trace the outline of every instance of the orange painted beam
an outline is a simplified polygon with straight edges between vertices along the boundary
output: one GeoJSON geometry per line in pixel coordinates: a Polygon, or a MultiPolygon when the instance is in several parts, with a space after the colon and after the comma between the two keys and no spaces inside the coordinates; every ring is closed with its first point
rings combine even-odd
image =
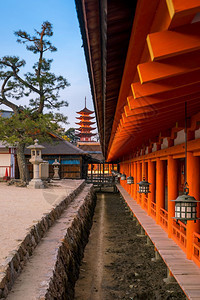
{"type": "MultiPolygon", "coordinates": [[[[200,92],[197,96],[197,94],[185,97],[182,97],[178,98],[174,101],[173,99],[168,101],[159,102],[158,104],[153,104],[149,105],[139,108],[130,109],[130,108],[128,105],[124,107],[124,110],[125,114],[127,117],[136,115],[144,113],[143,114],[149,113],[154,111],[158,112],[161,108],[165,108],[167,109],[173,106],[182,105],[187,101],[187,102],[200,100],[200,92]]],[[[136,99],[135,101],[137,101],[136,99]]]]}
{"type": "MultiPolygon", "coordinates": [[[[163,107],[157,110],[155,106],[153,111],[153,109],[149,112],[143,113],[136,115],[134,115],[126,116],[124,112],[122,115],[122,119],[124,123],[134,122],[140,120],[147,119],[152,117],[156,117],[164,113],[164,114],[168,114],[170,118],[171,113],[172,111],[172,113],[176,111],[178,113],[182,113],[181,116],[184,112],[184,107],[185,106],[174,103],[176,104],[172,106],[163,107]]],[[[195,99],[191,100],[193,101],[188,102],[188,109],[190,105],[190,109],[191,108],[195,106],[197,107],[195,108],[199,108],[199,98],[195,99]]],[[[180,118],[178,114],[176,119],[180,118]]]]}
{"type": "MultiPolygon", "coordinates": [[[[138,127],[142,128],[144,126],[146,129],[146,124],[149,129],[154,124],[158,126],[162,124],[163,125],[168,128],[170,128],[168,125],[170,125],[173,120],[175,126],[178,120],[182,119],[184,112],[183,107],[179,106],[178,106],[169,113],[169,112],[164,110],[161,115],[161,113],[158,113],[145,118],[146,119],[134,119],[134,120],[130,117],[123,117],[126,118],[124,123],[124,121],[122,121],[123,123],[120,128],[118,132],[120,132],[123,130],[127,130],[135,127],[137,131],[138,127]]],[[[190,104],[190,107],[188,107],[188,115],[193,116],[197,110],[198,111],[200,108],[200,102],[196,103],[190,104]]],[[[177,133],[178,127],[176,131],[177,133]]]]}
{"type": "Polygon", "coordinates": [[[174,77],[166,78],[162,80],[155,82],[153,82],[142,84],[138,82],[131,84],[133,95],[135,99],[142,97],[151,96],[156,94],[163,93],[169,91],[174,90],[180,87],[187,86],[195,83],[196,82],[200,82],[200,70],[196,70],[185,74],[178,75],[174,77]]]}
{"type": "Polygon", "coordinates": [[[180,54],[187,53],[196,50],[200,49],[200,37],[199,39],[200,25],[198,21],[197,23],[191,24],[184,26],[179,27],[172,31],[172,30],[163,31],[149,34],[147,37],[147,43],[152,61],[156,61],[162,59],[179,55],[180,54]]]}
{"type": "MultiPolygon", "coordinates": [[[[165,127],[165,125],[158,125],[155,121],[155,123],[153,127],[152,124],[148,122],[146,122],[146,126],[145,131],[142,129],[145,129],[137,125],[136,126],[137,131],[136,129],[135,135],[130,133],[127,137],[127,134],[124,138],[123,135],[116,137],[116,139],[114,141],[113,146],[111,149],[112,152],[114,150],[116,156],[118,157],[119,153],[124,149],[129,149],[130,150],[131,145],[139,145],[143,143],[154,135],[156,134],[156,129],[158,134],[158,127],[161,131],[163,126],[165,127]],[[126,147],[124,148],[123,149],[123,145],[126,145],[126,147]]],[[[169,126],[171,127],[174,125],[171,123],[174,123],[173,118],[176,118],[176,114],[175,116],[172,116],[172,121],[170,117],[169,126]]],[[[179,153],[183,153],[185,151],[183,151],[179,153]]],[[[169,153],[165,153],[165,157],[167,154],[169,153]]],[[[195,111],[194,109],[193,113],[194,115],[194,111],[195,111]]]]}
{"type": "Polygon", "coordinates": [[[200,51],[195,51],[192,53],[188,53],[160,61],[148,62],[140,64],[137,67],[138,72],[141,84],[142,83],[146,83],[160,80],[166,78],[171,77],[182,74],[186,74],[187,73],[195,70],[200,69],[200,51]]]}
{"type": "Polygon", "coordinates": [[[171,28],[183,25],[183,24],[189,23],[190,23],[191,19],[193,19],[194,15],[200,11],[200,4],[199,0],[166,0],[166,1],[168,8],[169,13],[171,18],[171,22],[170,27],[171,28]]]}
{"type": "Polygon", "coordinates": [[[142,98],[134,99],[133,97],[129,97],[128,102],[128,106],[130,110],[134,110],[147,107],[161,104],[165,105],[164,103],[176,102],[179,103],[187,101],[187,102],[191,100],[191,99],[195,99],[200,97],[200,91],[195,93],[195,91],[191,89],[188,91],[192,93],[187,94],[187,92],[185,89],[186,93],[184,96],[182,95],[179,97],[175,97],[177,96],[176,93],[173,93],[171,98],[164,99],[167,98],[163,96],[163,98],[157,95],[153,96],[146,97],[142,98]]]}
{"type": "MultiPolygon", "coordinates": [[[[184,86],[179,87],[176,89],[164,92],[158,93],[154,96],[154,97],[165,100],[176,98],[183,96],[192,94],[200,92],[200,84],[195,82],[196,83],[184,86]]],[[[145,98],[149,96],[145,96],[141,94],[134,99],[138,99],[143,97],[146,101],[149,101],[149,98],[145,98]]]]}

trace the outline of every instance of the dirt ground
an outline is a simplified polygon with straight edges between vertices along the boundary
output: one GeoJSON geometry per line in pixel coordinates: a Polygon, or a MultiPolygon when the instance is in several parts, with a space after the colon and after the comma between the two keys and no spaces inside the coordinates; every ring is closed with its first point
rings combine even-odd
{"type": "Polygon", "coordinates": [[[133,300],[142,299],[147,300],[160,299],[164,300],[169,299],[185,299],[185,296],[178,284],[176,283],[166,285],[163,281],[167,274],[167,270],[163,261],[152,262],[151,260],[154,256],[154,247],[146,245],[146,237],[139,237],[140,229],[133,220],[123,201],[118,194],[104,193],[97,195],[97,205],[95,211],[89,242],[85,248],[85,252],[80,271],[80,275],[75,288],[75,300],[94,300],[135,299],[133,300]]]}

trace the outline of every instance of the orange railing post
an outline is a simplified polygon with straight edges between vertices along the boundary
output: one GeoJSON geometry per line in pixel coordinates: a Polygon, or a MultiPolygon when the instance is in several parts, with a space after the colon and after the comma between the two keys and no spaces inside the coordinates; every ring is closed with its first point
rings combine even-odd
{"type": "Polygon", "coordinates": [[[159,224],[160,222],[160,208],[164,208],[165,196],[165,189],[164,172],[164,161],[163,161],[158,158],[156,162],[156,223],[159,224]]]}
{"type": "Polygon", "coordinates": [[[137,202],[140,203],[140,196],[138,192],[139,189],[138,186],[137,182],[138,184],[141,180],[141,163],[139,162],[137,162],[137,180],[136,184],[137,188],[137,197],[136,195],[137,199],[137,202]]]}
{"type": "Polygon", "coordinates": [[[151,215],[151,202],[154,202],[155,200],[155,164],[149,160],[148,163],[148,181],[151,183],[150,188],[150,192],[148,196],[148,215],[151,215]]]}
{"type": "Polygon", "coordinates": [[[134,162],[134,190],[133,194],[134,200],[137,200],[137,162],[134,162]]]}
{"type": "Polygon", "coordinates": [[[175,215],[175,202],[173,202],[170,200],[175,200],[177,198],[178,194],[178,167],[177,160],[173,159],[172,155],[171,157],[170,155],[168,158],[168,237],[171,237],[172,233],[173,218],[175,215]]]}
{"type": "MultiPolygon", "coordinates": [[[[187,157],[187,177],[189,188],[189,194],[194,197],[195,197],[196,200],[199,200],[199,191],[200,193],[199,186],[200,176],[199,171],[200,173],[199,161],[199,157],[195,157],[191,152],[188,152],[187,157]]],[[[187,258],[190,259],[192,258],[193,246],[193,235],[195,231],[198,232],[198,220],[196,223],[193,221],[187,221],[187,229],[186,233],[187,239],[187,246],[186,250],[187,258]]]]}

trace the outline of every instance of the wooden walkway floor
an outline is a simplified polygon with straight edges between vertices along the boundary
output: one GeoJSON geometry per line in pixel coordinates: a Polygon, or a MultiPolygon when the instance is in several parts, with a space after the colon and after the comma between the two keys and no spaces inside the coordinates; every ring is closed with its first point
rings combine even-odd
{"type": "Polygon", "coordinates": [[[155,222],[132,198],[125,190],[122,186],[118,184],[117,187],[122,196],[133,213],[155,246],[166,265],[169,269],[186,295],[188,299],[195,300],[200,299],[200,268],[192,261],[187,259],[185,254],[179,247],[172,239],[168,238],[167,233],[158,225],[155,222]]]}

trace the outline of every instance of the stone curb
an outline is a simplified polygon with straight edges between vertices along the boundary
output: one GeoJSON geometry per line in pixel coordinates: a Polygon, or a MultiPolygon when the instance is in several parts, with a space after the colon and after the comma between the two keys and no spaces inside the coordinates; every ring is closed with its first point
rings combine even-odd
{"type": "Polygon", "coordinates": [[[55,245],[54,266],[46,275],[45,281],[40,284],[40,287],[37,295],[35,295],[35,299],[40,300],[46,300],[59,299],[70,300],[74,298],[74,287],[79,275],[79,269],[84,252],[84,249],[88,241],[88,238],[92,222],[93,213],[95,204],[93,186],[91,186],[85,198],[80,200],[80,205],[77,212],[73,217],[73,220],[67,225],[62,239],[59,243],[55,245]]]}
{"type": "Polygon", "coordinates": [[[59,218],[62,213],[72,201],[81,191],[85,185],[85,180],[77,188],[77,189],[73,191],[63,200],[53,208],[49,213],[45,213],[40,221],[36,224],[27,229],[27,234],[24,239],[18,246],[18,248],[9,253],[3,264],[0,267],[0,299],[6,298],[14,283],[14,282],[21,272],[29,257],[32,255],[35,248],[48,230],[55,222],[59,218]]]}

